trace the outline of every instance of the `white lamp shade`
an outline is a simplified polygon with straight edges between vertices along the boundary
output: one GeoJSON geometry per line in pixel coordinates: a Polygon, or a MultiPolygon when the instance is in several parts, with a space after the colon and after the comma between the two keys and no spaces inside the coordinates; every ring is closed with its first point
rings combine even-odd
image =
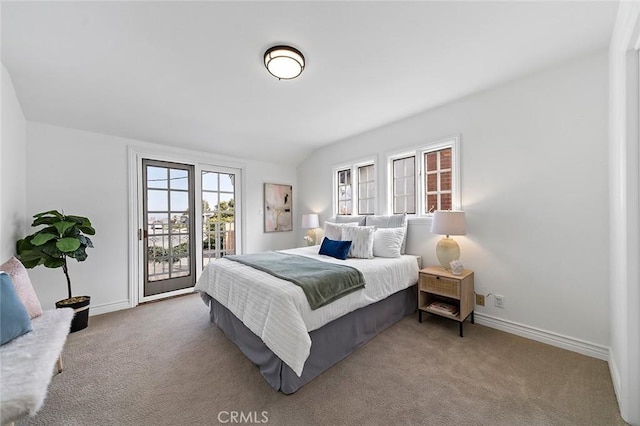
{"type": "Polygon", "coordinates": [[[439,211],[434,212],[431,228],[432,233],[440,235],[466,235],[466,226],[465,213],[461,211],[439,211]]]}
{"type": "Polygon", "coordinates": [[[318,228],[319,226],[319,219],[318,214],[303,214],[301,227],[304,228],[310,229],[311,228],[318,228]]]}

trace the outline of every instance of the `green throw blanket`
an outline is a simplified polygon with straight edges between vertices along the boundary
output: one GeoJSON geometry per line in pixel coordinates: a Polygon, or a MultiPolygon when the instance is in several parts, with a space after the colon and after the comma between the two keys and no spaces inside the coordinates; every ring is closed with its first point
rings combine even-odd
{"type": "Polygon", "coordinates": [[[311,307],[314,310],[365,286],[363,274],[353,267],[325,262],[303,256],[270,251],[261,253],[225,256],[225,259],[236,261],[268,273],[279,278],[292,282],[302,288],[311,307]]]}

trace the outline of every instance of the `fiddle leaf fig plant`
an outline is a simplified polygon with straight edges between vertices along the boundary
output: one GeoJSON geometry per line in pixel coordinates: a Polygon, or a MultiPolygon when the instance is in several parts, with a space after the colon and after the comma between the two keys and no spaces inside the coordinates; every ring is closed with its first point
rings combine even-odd
{"type": "Polygon", "coordinates": [[[72,298],[71,282],[68,271],[67,258],[72,258],[80,262],[87,259],[86,247],[93,248],[93,243],[87,235],[95,235],[95,231],[88,218],[80,216],[66,215],[55,210],[51,210],[46,212],[35,214],[32,227],[45,226],[36,232],[21,239],[17,243],[17,256],[26,268],[30,269],[42,264],[48,268],[62,268],[67,281],[68,299],[72,298]]]}

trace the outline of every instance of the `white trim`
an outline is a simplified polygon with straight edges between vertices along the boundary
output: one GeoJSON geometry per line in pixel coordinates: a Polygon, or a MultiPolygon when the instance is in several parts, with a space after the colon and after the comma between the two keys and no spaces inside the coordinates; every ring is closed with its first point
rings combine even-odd
{"type": "Polygon", "coordinates": [[[552,332],[496,317],[481,313],[474,312],[475,323],[516,335],[565,349],[595,358],[608,361],[610,356],[610,349],[604,346],[552,332]]]}
{"type": "Polygon", "coordinates": [[[150,296],[145,296],[141,298],[140,303],[144,303],[149,302],[160,300],[176,296],[192,293],[194,292],[193,288],[189,287],[191,288],[182,289],[163,293],[150,296]]]}
{"type": "Polygon", "coordinates": [[[640,177],[638,170],[640,164],[639,135],[640,120],[638,116],[640,61],[638,49],[640,45],[640,1],[620,2],[611,40],[609,64],[610,87],[609,111],[610,127],[609,131],[610,221],[610,231],[609,252],[611,297],[610,312],[611,357],[610,368],[614,389],[619,403],[622,419],[631,424],[640,425],[640,407],[637,402],[640,398],[640,292],[638,288],[640,273],[637,259],[640,254],[640,177]]]}
{"type": "MultiPolygon", "coordinates": [[[[211,154],[167,147],[128,146],[129,202],[129,294],[128,307],[135,307],[141,302],[145,302],[187,293],[194,290],[190,288],[155,296],[143,297],[144,274],[141,267],[143,260],[143,254],[140,248],[141,242],[138,238],[139,224],[143,223],[142,214],[142,197],[138,194],[142,184],[142,158],[148,158],[163,161],[193,165],[195,174],[199,177],[202,170],[208,170],[212,168],[233,170],[238,173],[240,196],[236,202],[236,211],[241,221],[236,226],[236,251],[241,252],[244,242],[244,226],[245,220],[242,209],[245,195],[244,179],[246,172],[245,165],[234,160],[216,156],[211,154]]],[[[200,274],[202,266],[201,253],[196,248],[196,279],[200,274]]],[[[201,212],[201,206],[196,205],[196,212],[201,212]]],[[[201,184],[196,183],[195,189],[201,188],[201,184]]],[[[196,201],[200,199],[200,194],[196,193],[196,201]]]]}
{"type": "Polygon", "coordinates": [[[96,305],[91,304],[89,307],[89,316],[93,316],[131,308],[129,300],[122,300],[124,301],[112,302],[104,304],[96,305]]]}

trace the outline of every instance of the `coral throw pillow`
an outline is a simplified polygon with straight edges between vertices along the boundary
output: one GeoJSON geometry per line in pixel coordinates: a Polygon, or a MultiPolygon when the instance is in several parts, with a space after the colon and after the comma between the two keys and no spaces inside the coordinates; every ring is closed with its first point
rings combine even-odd
{"type": "Polygon", "coordinates": [[[39,300],[34,290],[26,269],[22,263],[17,258],[13,257],[1,265],[0,266],[0,271],[6,272],[10,277],[16,289],[16,293],[24,305],[31,319],[42,315],[42,308],[39,300]]]}

